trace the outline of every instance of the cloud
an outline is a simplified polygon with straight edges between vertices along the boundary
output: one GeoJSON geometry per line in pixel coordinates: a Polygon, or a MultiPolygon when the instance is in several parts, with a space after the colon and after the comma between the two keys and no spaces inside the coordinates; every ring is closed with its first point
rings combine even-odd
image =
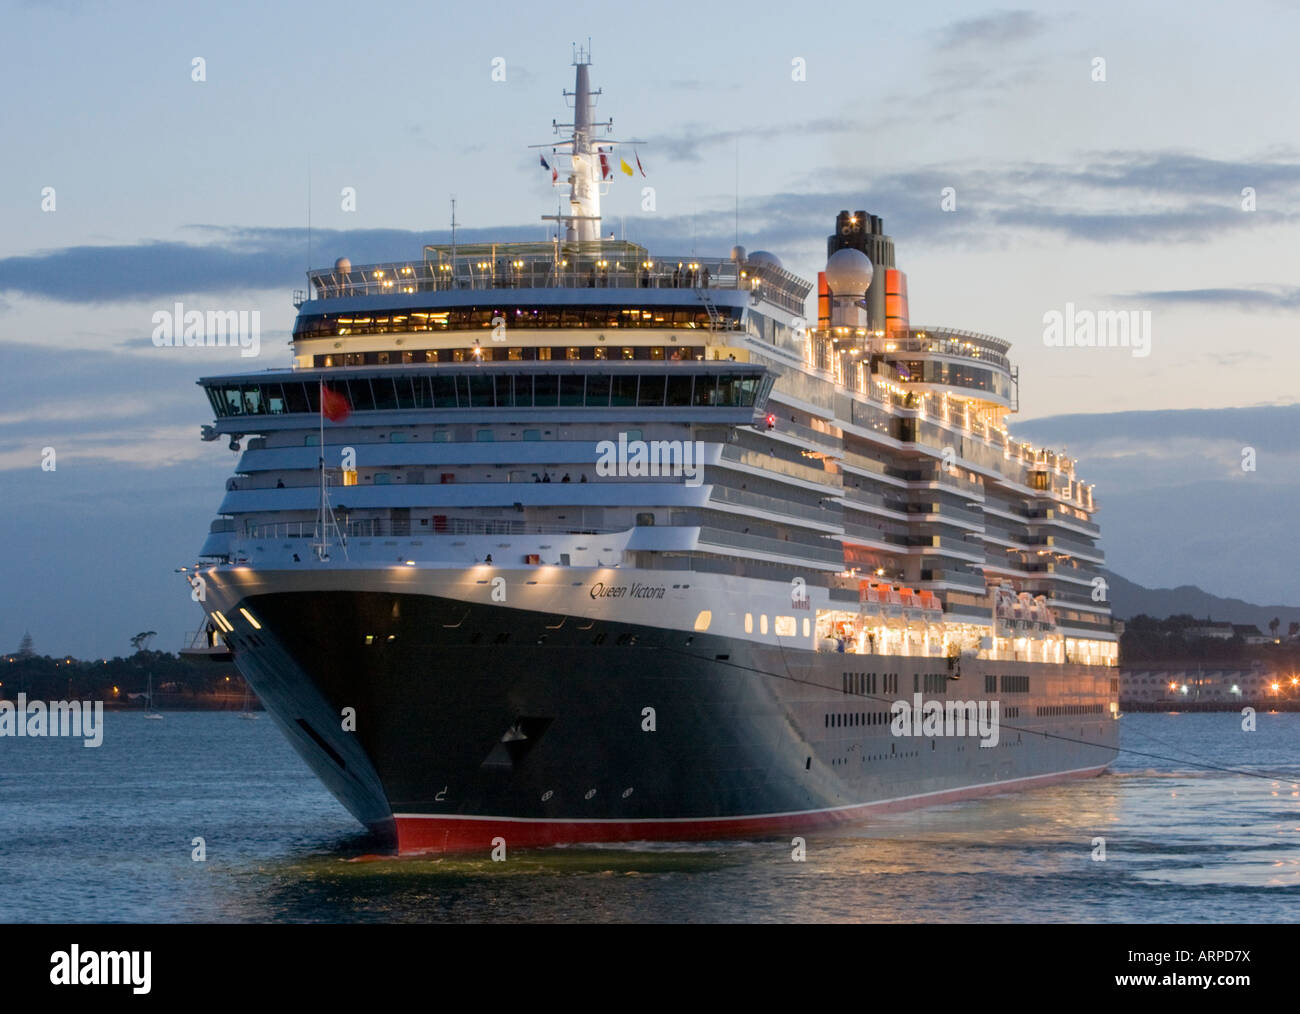
{"type": "MultiPolygon", "coordinates": [[[[205,242],[158,241],[146,240],[133,244],[70,247],[0,259],[0,291],[63,302],[84,304],[156,300],[167,303],[183,294],[240,292],[305,287],[304,266],[307,256],[307,234],[304,228],[233,228],[201,225],[187,227],[205,242]]],[[[319,266],[345,254],[358,264],[393,261],[394,251],[421,251],[423,243],[445,239],[444,234],[395,229],[345,230],[317,229],[312,232],[313,261],[319,266]]],[[[536,240],[537,227],[531,225],[497,229],[460,229],[457,234],[463,242],[518,239],[536,240]]]]}
{"type": "Polygon", "coordinates": [[[211,407],[195,380],[202,374],[246,371],[248,361],[224,358],[220,369],[213,369],[215,356],[194,354],[210,350],[151,350],[154,355],[6,343],[0,346],[0,374],[8,380],[0,425],[0,471],[39,470],[43,447],[55,448],[60,477],[82,470],[88,463],[109,462],[146,469],[211,455],[211,447],[199,440],[199,426],[211,421],[211,407]]]}
{"type": "Polygon", "coordinates": [[[1200,289],[1141,291],[1118,297],[1171,306],[1190,306],[1235,309],[1251,312],[1287,312],[1300,309],[1300,286],[1271,286],[1254,288],[1204,288],[1200,289]]]}
{"type": "MultiPolygon", "coordinates": [[[[1032,230],[1051,237],[1101,243],[1203,242],[1205,236],[1297,223],[1300,212],[1280,210],[1300,201],[1300,161],[1290,154],[1236,161],[1209,159],[1181,152],[1123,152],[1111,150],[1083,162],[1007,164],[970,168],[923,166],[877,175],[864,187],[860,169],[823,172],[816,192],[785,191],[747,198],[742,209],[749,243],[784,250],[821,244],[834,212],[844,208],[888,211],[894,231],[918,241],[940,237],[948,245],[986,246],[1007,235],[1032,230]],[[1240,211],[1239,192],[1247,184],[1267,192],[1270,199],[1254,212],[1240,211]],[[960,215],[942,213],[937,195],[947,185],[956,189],[960,215]]],[[[153,300],[169,303],[182,295],[278,290],[303,287],[308,235],[303,228],[250,228],[197,225],[186,227],[194,240],[69,247],[0,259],[0,292],[80,304],[153,300]]],[[[346,255],[356,264],[393,262],[395,252],[418,254],[424,243],[449,241],[446,231],[383,229],[341,230],[316,229],[311,238],[313,263],[318,267],[346,255]]],[[[731,200],[719,196],[716,207],[691,216],[647,216],[628,221],[633,240],[673,252],[686,249],[692,237],[728,237],[733,227],[731,200]]],[[[1150,293],[1151,301],[1230,305],[1255,310],[1294,310],[1300,289],[1281,287],[1150,293]]],[[[766,126],[756,136],[768,142],[788,132],[846,134],[861,132],[863,124],[848,118],[826,117],[803,124],[766,126]]],[[[536,241],[535,222],[457,231],[461,242],[536,241]]],[[[689,160],[700,159],[701,134],[688,130],[656,141],[666,154],[689,160]]],[[[732,130],[710,134],[702,143],[730,143],[748,131],[732,130]]],[[[726,252],[722,240],[709,244],[717,252],[726,252]]]]}
{"type": "Polygon", "coordinates": [[[1283,405],[1260,405],[1225,408],[1113,412],[1101,414],[1078,413],[1043,417],[1018,423],[1016,430],[1032,428],[1037,432],[1050,432],[1056,438],[1064,437],[1081,440],[1120,439],[1139,442],[1178,437],[1221,439],[1227,434],[1249,438],[1255,445],[1290,450],[1295,448],[1294,434],[1300,431],[1300,402],[1283,405]]]}
{"type": "Polygon", "coordinates": [[[655,153],[680,162],[698,163],[705,160],[704,149],[708,147],[733,146],[738,139],[746,142],[747,150],[751,150],[756,142],[769,142],[794,137],[807,137],[817,135],[844,135],[857,136],[869,132],[871,125],[863,121],[842,117],[824,117],[785,123],[722,130],[700,123],[693,123],[671,134],[653,135],[646,140],[655,153]]]}
{"type": "Polygon", "coordinates": [[[939,35],[937,47],[940,51],[950,51],[964,47],[987,46],[1001,47],[1027,41],[1044,33],[1049,21],[1037,13],[1026,10],[1011,10],[997,12],[956,22],[944,29],[939,35]]]}

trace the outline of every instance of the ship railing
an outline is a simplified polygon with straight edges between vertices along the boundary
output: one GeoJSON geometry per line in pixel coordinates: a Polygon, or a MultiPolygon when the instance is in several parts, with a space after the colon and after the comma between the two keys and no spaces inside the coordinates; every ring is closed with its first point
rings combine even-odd
{"type": "Polygon", "coordinates": [[[512,256],[508,245],[474,254],[431,255],[424,262],[394,262],[310,271],[313,298],[323,299],[468,290],[476,291],[545,288],[742,289],[800,311],[810,286],[805,281],[771,264],[740,264],[727,258],[685,256],[653,257],[629,244],[610,244],[608,249],[556,254],[550,251],[512,256]]]}
{"type": "Polygon", "coordinates": [[[715,484],[709,501],[753,508],[790,517],[818,520],[817,514],[825,509],[822,505],[812,504],[740,490],[715,484]]]}
{"type": "Polygon", "coordinates": [[[814,332],[816,338],[836,338],[840,352],[855,347],[877,354],[889,356],[911,353],[920,355],[933,354],[973,360],[997,367],[1009,373],[1011,369],[1010,360],[1000,352],[987,346],[943,336],[905,337],[894,335],[881,335],[859,328],[835,327],[814,332]]]}
{"type": "MultiPolygon", "coordinates": [[[[339,523],[339,530],[349,538],[421,538],[433,536],[481,535],[594,535],[620,532],[628,529],[590,526],[530,524],[510,519],[466,519],[435,516],[427,526],[417,522],[376,519],[351,520],[339,523]]],[[[246,524],[239,537],[247,540],[262,539],[319,539],[319,528],[315,521],[246,524]]]]}
{"type": "Polygon", "coordinates": [[[774,433],[797,437],[813,443],[828,444],[836,448],[842,443],[842,436],[838,433],[831,433],[801,424],[782,417],[777,408],[773,405],[773,412],[776,417],[772,429],[774,433]]]}
{"type": "Polygon", "coordinates": [[[815,545],[804,542],[783,540],[709,527],[700,527],[699,543],[737,549],[747,549],[795,558],[801,558],[823,562],[843,562],[843,549],[837,545],[815,545]]]}
{"type": "Polygon", "coordinates": [[[864,490],[856,487],[846,487],[843,492],[842,496],[845,508],[862,510],[867,507],[874,507],[888,510],[895,513],[906,514],[908,507],[906,502],[887,497],[881,494],[864,490]]]}

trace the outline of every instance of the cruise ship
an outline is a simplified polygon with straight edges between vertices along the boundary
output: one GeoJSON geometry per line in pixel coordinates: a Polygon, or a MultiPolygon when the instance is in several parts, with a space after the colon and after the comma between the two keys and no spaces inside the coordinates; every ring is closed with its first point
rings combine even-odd
{"type": "Polygon", "coordinates": [[[769,251],[680,256],[613,239],[601,226],[601,198],[642,163],[596,116],[588,54],[576,54],[571,118],[537,154],[563,198],[551,241],[429,245],[410,259],[309,271],[285,368],[200,379],[216,418],[202,435],[242,451],[190,579],[209,619],[213,650],[228,651],[282,731],[344,807],[400,854],[591,842],[698,839],[785,833],[871,819],[871,815],[1100,774],[1117,754],[1117,642],[1100,584],[1094,495],[1069,458],[1009,436],[1019,382],[1003,339],[909,321],[907,280],[879,216],[827,209],[828,258],[815,283],[794,275],[769,251]]]}

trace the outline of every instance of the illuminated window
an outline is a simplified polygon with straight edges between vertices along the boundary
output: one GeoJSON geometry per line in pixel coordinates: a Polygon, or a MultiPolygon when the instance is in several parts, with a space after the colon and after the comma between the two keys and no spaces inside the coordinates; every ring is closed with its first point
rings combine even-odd
{"type": "Polygon", "coordinates": [[[760,614],[760,633],[764,635],[768,634],[768,618],[766,614],[760,614]]]}
{"type": "Polygon", "coordinates": [[[754,628],[752,613],[746,613],[744,619],[744,631],[747,633],[752,633],[754,628]]]}
{"type": "Polygon", "coordinates": [[[693,630],[700,632],[707,631],[711,623],[712,614],[710,610],[703,610],[696,617],[693,630]]]}
{"type": "Polygon", "coordinates": [[[777,636],[784,637],[793,637],[797,636],[797,622],[795,617],[791,616],[778,616],[774,618],[774,631],[777,636]]]}

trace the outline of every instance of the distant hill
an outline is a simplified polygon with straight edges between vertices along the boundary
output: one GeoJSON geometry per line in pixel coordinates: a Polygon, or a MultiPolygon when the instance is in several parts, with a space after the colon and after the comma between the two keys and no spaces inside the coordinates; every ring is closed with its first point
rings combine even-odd
{"type": "Polygon", "coordinates": [[[1255,625],[1267,634],[1267,624],[1274,616],[1281,620],[1280,632],[1284,634],[1290,622],[1300,621],[1300,606],[1259,605],[1234,598],[1221,598],[1192,585],[1182,585],[1175,588],[1150,589],[1130,581],[1113,572],[1102,571],[1109,585],[1109,596],[1113,615],[1124,620],[1143,613],[1157,619],[1186,613],[1201,619],[1208,617],[1216,621],[1255,625]]]}

